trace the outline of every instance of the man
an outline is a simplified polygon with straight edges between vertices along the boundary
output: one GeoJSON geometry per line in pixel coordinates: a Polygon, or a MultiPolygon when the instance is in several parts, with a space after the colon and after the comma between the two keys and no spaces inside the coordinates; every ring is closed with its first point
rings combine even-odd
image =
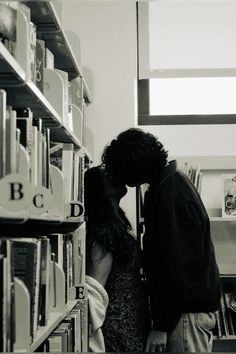
{"type": "Polygon", "coordinates": [[[149,291],[151,312],[153,327],[147,340],[146,351],[194,352],[198,351],[205,352],[212,350],[212,330],[216,323],[215,311],[219,308],[221,293],[221,284],[213,246],[210,234],[210,225],[208,215],[197,191],[186,175],[177,169],[176,161],[167,162],[168,155],[163,146],[156,137],[139,129],[133,128],[123,132],[106,147],[102,159],[108,174],[116,181],[131,186],[135,186],[145,183],[149,183],[149,190],[145,193],[144,210],[145,234],[143,238],[144,266],[149,291]]]}

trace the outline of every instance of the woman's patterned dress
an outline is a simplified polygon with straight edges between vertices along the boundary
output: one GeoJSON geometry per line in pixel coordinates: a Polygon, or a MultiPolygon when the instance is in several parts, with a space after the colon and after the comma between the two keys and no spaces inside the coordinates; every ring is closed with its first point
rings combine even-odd
{"type": "Polygon", "coordinates": [[[103,328],[103,333],[105,341],[106,352],[143,352],[150,327],[149,313],[148,308],[148,300],[145,285],[145,283],[141,280],[140,269],[142,265],[142,253],[138,246],[137,241],[131,236],[133,240],[133,250],[131,253],[129,261],[124,265],[114,253],[113,258],[113,264],[105,287],[109,297],[109,303],[103,328]]]}

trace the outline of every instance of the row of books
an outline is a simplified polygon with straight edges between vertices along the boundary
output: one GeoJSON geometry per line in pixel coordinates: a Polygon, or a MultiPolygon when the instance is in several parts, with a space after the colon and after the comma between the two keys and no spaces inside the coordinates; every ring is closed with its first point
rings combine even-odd
{"type": "Polygon", "coordinates": [[[75,150],[73,144],[65,143],[52,145],[50,156],[50,164],[55,166],[61,170],[64,178],[65,184],[65,203],[69,203],[73,200],[77,201],[78,200],[83,202],[83,184],[84,162],[84,157],[79,150],[75,150]]]}
{"type": "Polygon", "coordinates": [[[77,287],[84,283],[84,247],[84,240],[82,236],[82,227],[80,231],[75,231],[74,233],[50,235],[48,237],[50,240],[53,255],[55,255],[55,261],[64,272],[65,276],[65,301],[67,302],[70,298],[70,289],[75,286],[77,287]]]}
{"type": "MultiPolygon", "coordinates": [[[[0,17],[1,15],[0,35],[1,41],[24,69],[27,75],[32,81],[36,83],[39,88],[42,89],[42,65],[41,67],[42,59],[42,55],[41,44],[36,35],[36,27],[31,20],[31,9],[20,1],[3,1],[0,5],[0,17]],[[26,28],[26,32],[24,34],[22,28],[26,28]],[[21,38],[23,34],[26,38],[21,38]],[[25,53],[21,52],[25,49],[25,53]],[[27,61],[24,59],[27,58],[27,61]]],[[[47,52],[48,63],[51,63],[51,53],[47,52]]]]}
{"type": "Polygon", "coordinates": [[[51,179],[50,167],[52,163],[61,170],[65,181],[65,196],[68,203],[72,200],[82,200],[82,192],[79,186],[81,185],[83,169],[83,156],[80,151],[75,149],[73,144],[53,144],[50,140],[50,132],[49,128],[43,128],[42,119],[34,117],[30,108],[14,110],[11,106],[7,106],[7,98],[5,90],[0,90],[0,160],[0,178],[10,174],[17,174],[22,175],[35,186],[42,186],[48,189],[53,193],[51,179]],[[21,163],[22,155],[23,155],[27,163],[21,163]]]}
{"type": "Polygon", "coordinates": [[[39,347],[37,351],[44,352],[58,352],[56,353],[63,352],[85,352],[85,348],[87,347],[87,343],[84,343],[84,330],[85,330],[83,322],[84,317],[86,317],[84,311],[84,305],[87,304],[82,302],[82,307],[80,302],[73,308],[71,312],[60,324],[50,335],[44,343],[39,347]]]}
{"type": "Polygon", "coordinates": [[[29,295],[30,321],[30,327],[29,334],[32,343],[36,337],[39,327],[48,325],[49,315],[53,308],[57,307],[57,299],[55,295],[62,296],[56,293],[58,287],[55,272],[56,263],[64,271],[66,282],[65,289],[60,289],[66,293],[66,300],[64,305],[70,300],[75,299],[77,293],[70,292],[70,288],[81,285],[83,279],[82,275],[84,271],[82,240],[80,233],[78,231],[72,234],[43,236],[35,238],[7,238],[2,236],[0,242],[0,262],[1,282],[0,286],[1,292],[0,315],[0,351],[12,351],[15,338],[14,318],[15,314],[15,303],[14,278],[16,277],[22,281],[26,290],[29,295]]]}
{"type": "Polygon", "coordinates": [[[229,292],[224,290],[221,299],[220,308],[218,312],[217,313],[217,320],[216,327],[214,331],[218,338],[224,337],[225,336],[227,337],[236,334],[236,294],[233,290],[229,292]]]}
{"type": "Polygon", "coordinates": [[[202,180],[202,173],[200,169],[200,165],[195,166],[191,165],[187,160],[182,167],[179,168],[186,174],[200,194],[201,194],[202,180]]]}
{"type": "Polygon", "coordinates": [[[8,174],[13,173],[22,174],[35,185],[40,185],[50,188],[49,177],[49,167],[50,137],[50,131],[46,128],[42,128],[42,120],[33,117],[32,111],[28,108],[24,109],[18,109],[14,110],[11,106],[7,106],[7,96],[5,90],[0,90],[0,142],[1,146],[0,169],[0,177],[3,177],[8,174]],[[28,169],[21,165],[21,154],[22,150],[28,161],[28,169]]]}
{"type": "MultiPolygon", "coordinates": [[[[220,175],[221,181],[220,187],[221,188],[219,192],[221,196],[222,203],[221,204],[222,217],[236,217],[236,178],[235,174],[231,173],[228,173],[220,175]]],[[[199,163],[196,167],[192,165],[186,161],[180,169],[187,175],[198,191],[201,195],[202,183],[202,174],[199,163]]]]}
{"type": "MultiPolygon", "coordinates": [[[[31,21],[31,11],[28,6],[20,2],[5,2],[0,4],[0,39],[26,72],[27,76],[31,79],[54,107],[57,112],[62,118],[62,124],[70,130],[77,133],[81,141],[82,139],[83,121],[84,93],[83,79],[80,75],[69,82],[68,72],[55,68],[54,63],[54,55],[46,46],[46,41],[38,38],[36,26],[31,21]],[[21,32],[19,27],[23,24],[16,19],[22,15],[28,26],[28,30],[25,34],[21,32]],[[79,108],[79,113],[75,120],[73,117],[73,105],[79,108]],[[58,91],[62,93],[59,101],[55,98],[58,96],[54,93],[58,91]],[[22,65],[21,58],[25,62],[26,61],[25,65],[22,65]],[[22,53],[25,47],[26,52],[22,53]],[[25,35],[25,39],[21,37],[25,35]],[[21,44],[23,40],[24,45],[21,44]],[[78,120],[80,120],[78,125],[78,120]]],[[[55,36],[53,36],[47,40],[55,40],[55,36]]]]}

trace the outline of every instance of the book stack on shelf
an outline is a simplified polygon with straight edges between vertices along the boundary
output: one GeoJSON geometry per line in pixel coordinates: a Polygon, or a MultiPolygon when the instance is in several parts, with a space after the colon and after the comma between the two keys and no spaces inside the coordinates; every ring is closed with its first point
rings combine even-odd
{"type": "Polygon", "coordinates": [[[213,351],[235,351],[236,331],[236,281],[235,277],[228,277],[226,276],[222,278],[222,295],[220,307],[219,311],[217,313],[217,321],[216,326],[214,330],[214,340],[213,351]]]}
{"type": "Polygon", "coordinates": [[[201,193],[202,177],[202,173],[200,170],[200,165],[194,166],[188,163],[190,162],[186,161],[185,161],[183,166],[179,166],[180,170],[186,174],[199,193],[200,195],[201,193]]]}
{"type": "Polygon", "coordinates": [[[0,348],[1,352],[24,351],[51,351],[86,352],[88,347],[88,305],[85,281],[85,233],[83,185],[84,172],[92,160],[84,144],[85,109],[92,100],[77,58],[62,26],[53,1],[42,2],[0,1],[0,176],[0,222],[1,226],[0,249],[0,285],[1,293],[0,316],[0,348]],[[60,46],[56,45],[58,33],[61,39],[60,46]],[[63,55],[67,59],[64,66],[60,59],[63,55]]]}

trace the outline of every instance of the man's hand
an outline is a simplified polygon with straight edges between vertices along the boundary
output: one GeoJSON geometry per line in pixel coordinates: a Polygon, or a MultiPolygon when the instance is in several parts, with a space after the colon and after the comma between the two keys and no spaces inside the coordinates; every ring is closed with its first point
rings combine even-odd
{"type": "Polygon", "coordinates": [[[164,352],[166,351],[167,333],[168,332],[163,332],[153,329],[152,329],[149,334],[146,345],[145,350],[145,352],[164,352]]]}

